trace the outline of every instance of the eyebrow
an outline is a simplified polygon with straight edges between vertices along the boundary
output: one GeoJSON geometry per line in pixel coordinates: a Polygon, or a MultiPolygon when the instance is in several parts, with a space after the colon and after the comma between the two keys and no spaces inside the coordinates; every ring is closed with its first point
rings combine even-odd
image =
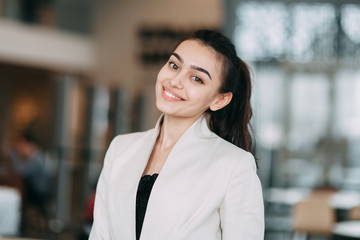
{"type": "MultiPolygon", "coordinates": [[[[190,66],[191,68],[204,73],[208,75],[211,80],[212,80],[212,78],[209,72],[203,68],[193,65],[190,66]]],[[[174,52],[175,53],[170,54],[173,56],[178,59],[181,63],[184,63],[184,61],[178,54],[174,52]]]]}

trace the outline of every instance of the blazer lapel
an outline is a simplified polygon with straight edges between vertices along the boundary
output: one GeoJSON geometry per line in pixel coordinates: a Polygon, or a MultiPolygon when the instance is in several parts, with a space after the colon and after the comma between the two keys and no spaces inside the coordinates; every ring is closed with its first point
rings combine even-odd
{"type": "MultiPolygon", "coordinates": [[[[143,225],[141,236],[142,239],[153,239],[149,236],[154,232],[154,225],[162,225],[157,223],[159,220],[159,211],[163,211],[162,206],[159,206],[156,199],[161,198],[168,194],[168,192],[164,192],[164,189],[169,189],[169,183],[172,179],[183,166],[187,166],[195,160],[191,156],[191,150],[187,147],[190,147],[194,144],[198,144],[201,138],[210,138],[215,136],[208,128],[205,116],[203,115],[189,127],[189,129],[185,132],[174,146],[167,159],[153,187],[149,200],[143,225]]],[[[177,221],[174,219],[167,219],[167,226],[158,226],[164,231],[156,231],[157,233],[166,235],[166,230],[172,229],[171,228],[172,221],[177,221]]],[[[174,188],[178,186],[170,186],[174,188]]]]}
{"type": "MultiPolygon", "coordinates": [[[[128,239],[135,239],[135,229],[136,199],[136,195],[139,181],[143,173],[154,145],[159,132],[159,124],[162,118],[160,118],[157,123],[155,129],[150,130],[147,132],[138,135],[139,139],[135,141],[136,145],[131,145],[126,149],[119,151],[115,157],[117,162],[112,167],[111,181],[110,185],[111,185],[110,189],[114,189],[108,194],[113,195],[110,199],[114,199],[109,207],[116,214],[121,214],[124,221],[114,223],[118,229],[123,229],[118,232],[127,233],[128,239]]],[[[120,240],[123,239],[124,235],[118,236],[120,240]]]]}

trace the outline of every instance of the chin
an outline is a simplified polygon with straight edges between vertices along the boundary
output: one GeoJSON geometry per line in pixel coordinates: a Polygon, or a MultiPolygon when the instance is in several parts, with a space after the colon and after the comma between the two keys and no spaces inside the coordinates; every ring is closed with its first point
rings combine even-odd
{"type": "Polygon", "coordinates": [[[174,107],[172,106],[167,106],[165,102],[165,104],[162,102],[156,102],[156,106],[158,110],[162,113],[166,114],[167,115],[173,115],[175,114],[174,107]]]}
{"type": "Polygon", "coordinates": [[[165,113],[167,112],[167,107],[163,105],[165,104],[161,103],[162,102],[158,100],[157,102],[156,100],[156,107],[160,112],[165,113]]]}
{"type": "Polygon", "coordinates": [[[173,112],[171,110],[170,112],[168,108],[166,108],[157,106],[157,108],[160,112],[168,115],[172,115],[173,112]]]}

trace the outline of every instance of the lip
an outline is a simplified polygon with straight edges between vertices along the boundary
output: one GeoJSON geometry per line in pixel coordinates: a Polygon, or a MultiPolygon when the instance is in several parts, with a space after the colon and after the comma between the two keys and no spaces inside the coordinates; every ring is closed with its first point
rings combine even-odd
{"type": "Polygon", "coordinates": [[[162,89],[162,95],[166,100],[173,101],[183,101],[185,100],[178,95],[168,89],[164,87],[162,89]]]}

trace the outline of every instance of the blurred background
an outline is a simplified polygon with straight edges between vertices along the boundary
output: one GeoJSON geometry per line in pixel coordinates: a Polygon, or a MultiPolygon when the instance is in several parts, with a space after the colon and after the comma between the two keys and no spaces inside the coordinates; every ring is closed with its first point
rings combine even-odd
{"type": "Polygon", "coordinates": [[[115,135],[152,128],[160,114],[155,105],[154,87],[157,73],[181,38],[196,29],[206,28],[219,30],[232,39],[240,57],[250,64],[254,78],[253,100],[254,114],[253,122],[256,144],[255,150],[259,168],[258,173],[263,186],[266,215],[266,239],[291,239],[308,235],[315,239],[357,239],[353,231],[340,223],[356,223],[360,218],[360,115],[360,3],[356,0],[255,0],[201,0],[193,1],[137,0],[0,0],[0,236],[41,238],[46,239],[85,239],[91,225],[93,196],[107,146],[115,135]]]}

